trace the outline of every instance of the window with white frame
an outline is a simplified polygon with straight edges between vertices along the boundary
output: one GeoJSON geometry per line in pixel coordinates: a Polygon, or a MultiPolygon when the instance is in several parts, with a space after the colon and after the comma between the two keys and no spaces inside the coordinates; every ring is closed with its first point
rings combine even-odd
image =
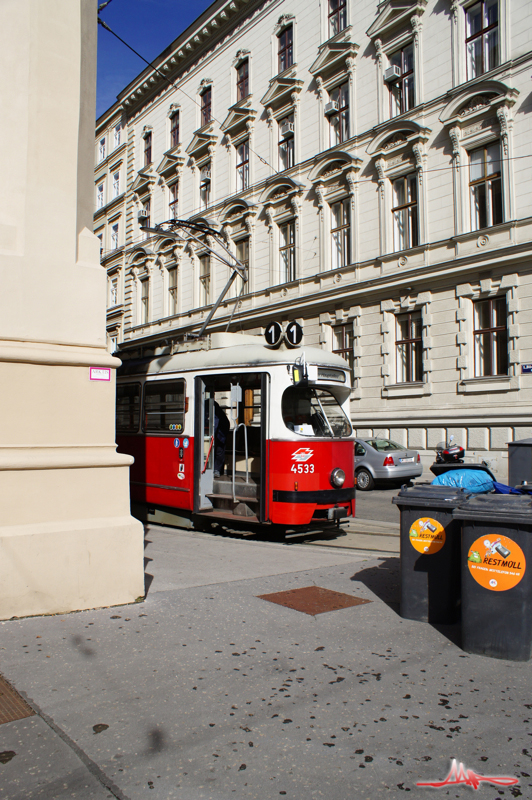
{"type": "Polygon", "coordinates": [[[178,267],[173,267],[168,269],[168,316],[175,316],[178,312],[178,267]]]}
{"type": "Polygon", "coordinates": [[[508,348],[507,311],[506,296],[474,301],[473,305],[474,319],[474,362],[475,376],[480,377],[504,375],[508,375],[508,348]]]}
{"type": "Polygon", "coordinates": [[[113,136],[113,141],[114,147],[115,149],[120,146],[121,142],[121,132],[122,128],[121,123],[119,123],[114,127],[113,136]]]}
{"type": "Polygon", "coordinates": [[[152,162],[152,131],[147,131],[144,136],[144,166],[149,166],[152,162]]]}
{"type": "Polygon", "coordinates": [[[293,65],[293,28],[291,24],[282,30],[278,37],[278,72],[281,73],[293,65]]]}
{"type": "Polygon", "coordinates": [[[416,311],[396,315],[396,341],[395,345],[396,361],[396,383],[404,383],[422,382],[423,378],[422,366],[423,366],[422,324],[421,311],[416,311]]]}
{"type": "Polygon", "coordinates": [[[500,142],[495,142],[473,150],[469,152],[470,179],[471,229],[477,230],[503,222],[502,179],[501,175],[500,142]]]}
{"type": "Polygon", "coordinates": [[[108,335],[108,350],[110,354],[116,352],[118,348],[118,333],[114,332],[108,335]]]}
{"type": "Polygon", "coordinates": [[[499,5],[498,0],[481,0],[465,9],[466,21],[467,80],[472,79],[498,66],[499,62],[499,5]]]}
{"type": "MultiPolygon", "coordinates": [[[[143,227],[151,227],[151,198],[149,198],[144,201],[142,208],[143,208],[144,216],[140,218],[140,225],[143,227]]],[[[151,235],[148,231],[144,231],[144,238],[148,239],[151,235]]]]}
{"type": "Polygon", "coordinates": [[[240,263],[247,269],[249,266],[249,238],[244,238],[236,242],[236,256],[240,263]]]}
{"type": "Polygon", "coordinates": [[[295,225],[295,221],[291,221],[279,226],[279,254],[280,276],[280,283],[286,283],[296,280],[295,225]]]}
{"type": "Polygon", "coordinates": [[[388,82],[390,97],[390,117],[395,117],[409,110],[414,107],[415,103],[414,60],[414,47],[412,42],[389,55],[390,68],[396,68],[396,76],[388,82]]]}
{"type": "Polygon", "coordinates": [[[236,191],[239,192],[243,191],[249,187],[249,139],[246,139],[236,146],[236,191]]]}
{"type": "Polygon", "coordinates": [[[141,324],[147,324],[149,320],[150,286],[149,276],[140,280],[140,304],[141,318],[140,320],[141,324]]]}
{"type": "Polygon", "coordinates": [[[106,141],[105,137],[101,139],[100,139],[98,147],[98,158],[99,162],[103,161],[105,159],[106,155],[106,141]]]}
{"type": "Polygon", "coordinates": [[[392,183],[392,208],[394,239],[394,250],[398,251],[416,247],[419,242],[417,183],[417,176],[414,172],[396,179],[392,183]]]}
{"type": "Polygon", "coordinates": [[[118,171],[113,174],[112,179],[112,188],[113,198],[117,198],[120,194],[120,172],[118,171]]]}
{"type": "Polygon", "coordinates": [[[211,195],[211,163],[209,162],[201,168],[200,177],[200,206],[203,211],[210,205],[211,195]]]}
{"type": "Polygon", "coordinates": [[[170,219],[178,219],[178,207],[179,185],[177,181],[169,186],[169,201],[168,210],[170,219]]]}
{"type": "Polygon", "coordinates": [[[113,307],[118,305],[118,277],[114,276],[111,280],[109,286],[109,307],[113,307]]]}
{"type": "Polygon", "coordinates": [[[350,211],[348,198],[331,204],[331,269],[337,269],[346,266],[350,263],[350,211]]]}
{"type": "Polygon", "coordinates": [[[237,103],[245,99],[249,94],[249,60],[247,58],[236,67],[236,85],[237,103]]]}
{"type": "Polygon", "coordinates": [[[211,121],[212,117],[212,90],[210,86],[202,92],[201,97],[201,125],[202,127],[206,125],[211,121]]]}
{"type": "Polygon", "coordinates": [[[279,171],[283,171],[294,166],[295,159],[294,156],[294,116],[290,115],[280,120],[278,124],[279,132],[278,152],[279,156],[279,171]]]}
{"type": "Polygon", "coordinates": [[[103,208],[105,201],[104,194],[105,190],[105,186],[103,182],[97,185],[96,194],[96,208],[99,209],[103,208]]]}
{"type": "Polygon", "coordinates": [[[211,261],[209,253],[199,256],[199,269],[200,291],[200,307],[210,304],[211,274],[211,261]]]}
{"type": "Polygon", "coordinates": [[[336,35],[345,29],[347,25],[347,0],[329,0],[328,7],[329,35],[330,38],[336,35]]]}
{"type": "Polygon", "coordinates": [[[332,327],[333,341],[333,345],[332,352],[343,358],[349,365],[352,375],[354,364],[354,352],[353,347],[354,343],[353,334],[353,324],[346,324],[336,325],[332,327]]]}
{"type": "Polygon", "coordinates": [[[170,128],[170,147],[175,148],[180,142],[180,114],[178,110],[173,113],[171,117],[170,128]]]}
{"type": "Polygon", "coordinates": [[[103,254],[103,232],[97,233],[97,237],[99,241],[99,251],[100,259],[102,258],[103,254]]]}
{"type": "Polygon", "coordinates": [[[349,137],[349,83],[346,82],[332,89],[329,93],[332,108],[329,114],[330,132],[330,145],[331,147],[346,141],[349,137]]]}
{"type": "Polygon", "coordinates": [[[117,222],[111,226],[111,249],[117,249],[119,246],[119,223],[117,222]]]}

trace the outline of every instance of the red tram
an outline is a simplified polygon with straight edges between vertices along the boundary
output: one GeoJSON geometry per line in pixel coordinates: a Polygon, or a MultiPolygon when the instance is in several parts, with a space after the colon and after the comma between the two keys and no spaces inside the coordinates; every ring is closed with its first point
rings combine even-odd
{"type": "Polygon", "coordinates": [[[200,528],[212,523],[280,526],[285,529],[322,528],[355,514],[354,441],[349,416],[350,377],[348,365],[342,358],[317,348],[270,348],[260,337],[233,333],[215,333],[180,345],[177,352],[124,361],[117,378],[117,449],[136,458],[131,470],[131,497],[138,515],[150,521],[200,528]]]}

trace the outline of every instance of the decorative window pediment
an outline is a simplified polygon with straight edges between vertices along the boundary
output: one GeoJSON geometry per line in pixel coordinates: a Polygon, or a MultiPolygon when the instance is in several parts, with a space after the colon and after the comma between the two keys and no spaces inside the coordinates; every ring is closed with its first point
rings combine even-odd
{"type": "Polygon", "coordinates": [[[387,37],[395,28],[408,23],[413,15],[422,15],[427,4],[427,0],[387,0],[387,2],[379,7],[379,12],[377,18],[367,30],[368,37],[372,39],[387,37]]]}
{"type": "Polygon", "coordinates": [[[311,66],[309,72],[317,77],[319,77],[326,83],[328,79],[335,79],[338,74],[348,70],[347,58],[355,58],[360,46],[354,42],[352,38],[353,28],[349,26],[334,37],[330,39],[319,47],[318,56],[311,66]]]}
{"type": "Polygon", "coordinates": [[[381,158],[392,159],[406,149],[414,149],[415,145],[423,144],[428,140],[431,130],[421,126],[416,122],[405,120],[400,120],[396,122],[386,123],[370,143],[365,151],[375,159],[381,158]]]}
{"type": "Polygon", "coordinates": [[[252,97],[251,95],[229,108],[229,112],[221,126],[221,130],[232,138],[244,132],[248,123],[252,123],[255,119],[257,115],[257,111],[251,108],[252,97]]]}
{"type": "Polygon", "coordinates": [[[503,107],[510,109],[515,103],[519,92],[503,83],[498,81],[483,81],[472,86],[467,89],[453,92],[454,96],[441,113],[440,120],[445,126],[455,125],[468,127],[474,121],[492,111],[499,117],[499,110],[503,107]]]}
{"type": "Polygon", "coordinates": [[[299,80],[295,77],[297,64],[289,68],[289,69],[270,80],[269,87],[266,93],[261,99],[262,105],[277,108],[292,102],[292,96],[294,93],[299,94],[303,87],[303,81],[299,80]]]}
{"type": "Polygon", "coordinates": [[[217,138],[214,132],[214,121],[211,122],[194,132],[193,139],[186,149],[186,153],[192,157],[197,161],[207,154],[210,146],[214,146],[217,138]]]}
{"type": "Polygon", "coordinates": [[[264,204],[267,203],[280,203],[286,201],[292,197],[301,194],[304,189],[304,184],[289,177],[283,176],[282,178],[272,180],[263,191],[260,197],[260,202],[264,204]]]}
{"type": "Polygon", "coordinates": [[[352,194],[355,181],[362,164],[361,159],[343,151],[337,151],[328,154],[315,165],[309,174],[309,178],[312,182],[321,205],[326,199],[328,203],[338,195],[352,194]]]}
{"type": "Polygon", "coordinates": [[[139,195],[149,192],[151,188],[156,182],[156,176],[150,167],[146,169],[142,169],[138,171],[137,176],[131,187],[132,191],[139,195]]]}
{"type": "Polygon", "coordinates": [[[179,175],[182,169],[184,162],[184,158],[180,154],[180,144],[177,147],[165,153],[162,160],[156,169],[157,173],[163,177],[167,181],[176,175],[179,175]]]}

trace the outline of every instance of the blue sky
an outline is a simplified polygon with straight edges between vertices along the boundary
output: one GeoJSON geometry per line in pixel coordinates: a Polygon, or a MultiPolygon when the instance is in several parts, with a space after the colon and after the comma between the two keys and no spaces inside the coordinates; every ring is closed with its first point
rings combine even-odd
{"type": "MultiPolygon", "coordinates": [[[[160,53],[176,38],[211,4],[213,0],[113,0],[100,12],[100,16],[116,33],[149,61],[153,59],[160,53]]],[[[110,33],[98,25],[98,38],[97,118],[116,101],[117,94],[137,75],[145,68],[145,63],[135,55],[110,33]]],[[[105,0],[99,0],[100,6],[105,0]]]]}

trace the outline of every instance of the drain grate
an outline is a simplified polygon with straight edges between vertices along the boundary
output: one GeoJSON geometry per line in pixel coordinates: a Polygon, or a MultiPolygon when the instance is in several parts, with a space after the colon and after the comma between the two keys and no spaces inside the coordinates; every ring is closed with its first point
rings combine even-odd
{"type": "Polygon", "coordinates": [[[314,615],[373,602],[369,600],[315,586],[302,588],[258,596],[260,598],[310,615],[314,615]]]}
{"type": "Polygon", "coordinates": [[[6,723],[26,718],[35,714],[33,710],[2,676],[0,676],[0,725],[6,723]]]}

